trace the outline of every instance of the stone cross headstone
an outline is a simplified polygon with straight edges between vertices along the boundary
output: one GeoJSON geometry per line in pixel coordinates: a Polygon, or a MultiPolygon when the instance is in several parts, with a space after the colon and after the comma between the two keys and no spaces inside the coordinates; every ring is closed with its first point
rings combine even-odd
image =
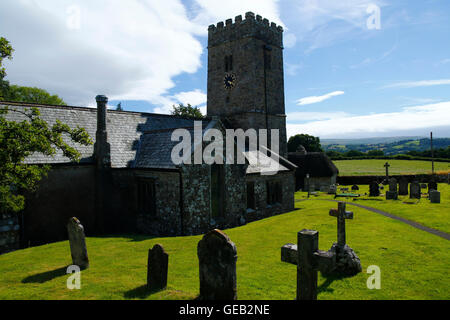
{"type": "Polygon", "coordinates": [[[370,184],[369,189],[369,196],[372,197],[378,197],[380,195],[379,184],[375,181],[374,181],[370,184]]]}
{"type": "Polygon", "coordinates": [[[237,252],[235,244],[229,238],[226,234],[219,230],[215,229],[204,236],[198,243],[197,252],[199,260],[200,294],[200,299],[207,300],[237,300],[236,277],[236,270],[237,252]]]}
{"type": "Polygon", "coordinates": [[[413,199],[420,199],[421,197],[421,188],[419,183],[418,182],[414,182],[410,184],[410,198],[413,199]]]}
{"type": "Polygon", "coordinates": [[[149,250],[148,255],[148,263],[147,282],[147,286],[150,290],[155,291],[164,290],[167,286],[168,264],[168,256],[161,244],[155,244],[152,249],[149,250]]]}
{"type": "Polygon", "coordinates": [[[431,190],[436,190],[437,192],[438,188],[437,183],[434,181],[432,181],[428,183],[428,192],[430,193],[431,190]]]}
{"type": "Polygon", "coordinates": [[[67,225],[68,235],[70,246],[72,261],[73,265],[76,265],[80,267],[80,269],[85,269],[89,267],[89,262],[85,238],[84,228],[76,217],[71,217],[67,225]]]}
{"type": "Polygon", "coordinates": [[[389,169],[390,165],[387,161],[384,166],[386,170],[386,178],[390,177],[389,176],[389,169]]]}
{"type": "Polygon", "coordinates": [[[397,200],[398,198],[397,180],[395,178],[391,178],[390,180],[389,178],[389,191],[386,192],[386,199],[389,200],[397,200]]]}
{"type": "Polygon", "coordinates": [[[436,190],[431,190],[429,193],[429,198],[431,203],[437,203],[437,204],[441,202],[440,192],[436,190]]]}
{"type": "Polygon", "coordinates": [[[399,195],[408,195],[408,180],[405,178],[401,178],[399,182],[399,195]]]}
{"type": "Polygon", "coordinates": [[[346,244],[346,240],[345,221],[347,219],[353,219],[353,212],[347,211],[346,210],[346,206],[345,202],[339,202],[338,205],[338,209],[331,209],[330,208],[329,215],[337,218],[337,231],[338,245],[343,246],[346,244]]]}

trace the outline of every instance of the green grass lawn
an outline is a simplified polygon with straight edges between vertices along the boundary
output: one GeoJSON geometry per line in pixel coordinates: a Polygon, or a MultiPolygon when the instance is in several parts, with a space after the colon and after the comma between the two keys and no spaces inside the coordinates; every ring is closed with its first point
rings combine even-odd
{"type": "MultiPolygon", "coordinates": [[[[65,267],[71,263],[68,241],[18,251],[0,256],[0,299],[194,299],[199,291],[197,244],[201,236],[161,238],[153,239],[139,236],[88,238],[87,243],[90,261],[90,268],[81,272],[82,289],[70,291],[66,287],[65,267]],[[168,290],[152,294],[145,290],[147,251],[156,243],[161,243],[169,254],[168,290]]],[[[413,228],[405,224],[354,206],[355,218],[347,223],[347,241],[361,259],[364,272],[352,278],[338,279],[319,277],[319,299],[450,299],[450,279],[447,274],[450,260],[450,241],[413,228]],[[370,264],[381,267],[381,290],[367,290],[366,283],[369,276],[365,271],[370,264]]],[[[328,250],[336,239],[336,219],[328,215],[329,210],[338,204],[317,200],[296,203],[297,210],[225,231],[236,244],[238,254],[237,267],[238,299],[267,299],[294,300],[296,293],[296,266],[280,262],[280,247],[288,242],[295,243],[298,231],[305,228],[319,230],[320,236],[319,245],[321,250],[328,250]]]]}
{"type": "MultiPolygon", "coordinates": [[[[450,185],[446,184],[439,184],[438,188],[441,193],[441,204],[432,204],[424,194],[420,201],[414,200],[410,200],[408,196],[399,196],[399,200],[385,200],[385,192],[389,187],[385,186],[379,197],[373,197],[363,196],[369,194],[369,185],[359,185],[360,190],[354,192],[363,195],[359,198],[336,198],[339,200],[356,203],[381,210],[421,224],[428,227],[440,230],[445,232],[450,233],[450,185]]],[[[312,199],[334,199],[334,195],[330,195],[319,192],[318,194],[310,197],[312,199]]],[[[307,199],[307,193],[305,192],[298,192],[295,199],[307,199]]],[[[338,186],[338,193],[340,188],[348,188],[351,192],[351,186],[338,186]]],[[[421,191],[426,194],[427,189],[421,191]]],[[[351,211],[355,207],[350,207],[351,211]]]]}
{"type": "MultiPolygon", "coordinates": [[[[333,162],[339,170],[339,176],[346,176],[379,175],[385,175],[385,170],[384,165],[387,161],[391,166],[388,171],[391,175],[412,174],[429,174],[432,170],[432,162],[430,161],[397,160],[388,160],[372,159],[368,160],[364,159],[365,160],[338,160],[333,162]]],[[[435,171],[450,172],[450,162],[435,162],[435,171]]]]}

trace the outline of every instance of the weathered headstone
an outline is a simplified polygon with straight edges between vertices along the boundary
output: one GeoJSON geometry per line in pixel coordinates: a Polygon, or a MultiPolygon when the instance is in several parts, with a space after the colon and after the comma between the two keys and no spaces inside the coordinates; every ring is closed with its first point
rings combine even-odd
{"type": "Polygon", "coordinates": [[[236,277],[236,270],[237,252],[235,244],[229,238],[226,234],[221,231],[216,229],[206,234],[198,244],[197,250],[199,261],[200,293],[200,299],[207,300],[237,300],[236,277]]]}
{"type": "Polygon", "coordinates": [[[436,190],[436,191],[438,190],[438,186],[436,182],[434,181],[432,181],[428,183],[428,192],[430,193],[431,190],[436,190]]]}
{"type": "Polygon", "coordinates": [[[80,269],[85,269],[89,267],[89,262],[85,238],[84,228],[76,217],[71,217],[67,225],[68,235],[70,245],[72,261],[73,265],[76,265],[80,267],[80,269]]]}
{"type": "Polygon", "coordinates": [[[389,191],[386,192],[386,199],[389,200],[397,200],[398,198],[397,180],[395,178],[391,178],[390,180],[389,178],[389,191]]]}
{"type": "Polygon", "coordinates": [[[360,190],[358,186],[359,185],[353,185],[351,189],[353,190],[351,191],[359,191],[360,190]]]}
{"type": "Polygon", "coordinates": [[[337,192],[337,187],[334,183],[333,185],[330,185],[329,192],[329,194],[336,194],[337,192]]]}
{"type": "Polygon", "coordinates": [[[410,198],[413,199],[420,199],[421,197],[421,191],[420,184],[418,182],[414,182],[410,184],[410,198]]]}
{"type": "Polygon", "coordinates": [[[431,190],[429,193],[429,198],[431,203],[440,203],[441,201],[440,192],[436,190],[431,190]]]}
{"type": "Polygon", "coordinates": [[[147,286],[151,291],[162,290],[167,287],[168,264],[168,256],[161,244],[155,244],[153,248],[149,250],[148,255],[148,263],[147,282],[147,286]]]}
{"type": "Polygon", "coordinates": [[[336,254],[336,264],[333,269],[328,272],[322,272],[325,274],[354,275],[362,271],[360,260],[356,254],[351,247],[346,244],[346,240],[345,219],[353,219],[353,212],[346,211],[346,202],[338,202],[338,209],[330,209],[329,215],[337,218],[337,234],[338,242],[334,243],[330,251],[336,254]]]}
{"type": "Polygon", "coordinates": [[[375,181],[374,181],[370,184],[369,189],[369,196],[372,197],[378,197],[380,195],[379,184],[375,181]]]}
{"type": "Polygon", "coordinates": [[[408,180],[404,177],[400,179],[399,184],[399,195],[408,195],[408,180]]]}

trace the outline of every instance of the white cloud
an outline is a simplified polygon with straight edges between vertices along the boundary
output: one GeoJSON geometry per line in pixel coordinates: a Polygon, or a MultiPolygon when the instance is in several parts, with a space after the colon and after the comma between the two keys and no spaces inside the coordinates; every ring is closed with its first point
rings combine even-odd
{"type": "Polygon", "coordinates": [[[187,92],[181,92],[175,95],[174,96],[175,99],[181,103],[187,105],[188,103],[192,105],[192,106],[196,106],[204,104],[207,102],[207,95],[197,88],[196,90],[187,92]]]}
{"type": "Polygon", "coordinates": [[[324,101],[336,96],[342,95],[346,92],[340,91],[336,91],[320,96],[315,96],[305,97],[298,100],[297,99],[297,104],[300,105],[305,105],[317,103],[324,101]]]}
{"type": "Polygon", "coordinates": [[[450,85],[450,79],[442,79],[438,80],[425,80],[421,81],[403,82],[394,83],[383,87],[384,88],[408,88],[425,87],[443,85],[450,85]]]}
{"type": "Polygon", "coordinates": [[[323,120],[334,119],[334,120],[350,116],[351,115],[345,112],[294,112],[292,113],[288,113],[287,116],[287,120],[288,122],[299,121],[304,121],[323,120]]]}
{"type": "MultiPolygon", "coordinates": [[[[196,36],[206,36],[208,25],[258,8],[258,13],[280,24],[276,0],[240,1],[232,0],[225,5],[222,1],[191,0],[195,5],[187,10],[188,3],[180,0],[138,0],[116,1],[105,0],[87,1],[59,0],[48,1],[16,0],[1,0],[0,5],[0,31],[11,43],[15,49],[14,58],[7,66],[8,80],[19,85],[41,87],[62,97],[67,103],[75,105],[93,105],[96,94],[105,94],[112,100],[144,100],[158,107],[156,111],[162,111],[167,113],[167,109],[172,103],[184,98],[181,92],[178,97],[170,96],[169,90],[177,92],[173,78],[184,73],[196,73],[201,66],[201,56],[205,49],[196,36]]],[[[203,96],[194,90],[187,98],[197,99],[189,102],[196,105],[199,100],[203,100],[203,96]]]]}
{"type": "Polygon", "coordinates": [[[346,135],[361,136],[365,134],[373,135],[379,133],[385,133],[397,131],[415,130],[450,125],[450,120],[448,116],[450,112],[450,101],[440,103],[411,107],[404,107],[400,112],[382,113],[358,116],[352,115],[321,121],[314,121],[302,124],[293,124],[288,122],[287,127],[288,137],[300,133],[305,133],[317,136],[330,138],[335,137],[341,137],[346,135]]]}

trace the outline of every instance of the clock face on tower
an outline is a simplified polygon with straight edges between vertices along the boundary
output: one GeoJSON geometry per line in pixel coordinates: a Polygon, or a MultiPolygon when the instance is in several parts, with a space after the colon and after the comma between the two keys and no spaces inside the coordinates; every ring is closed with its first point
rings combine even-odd
{"type": "Polygon", "coordinates": [[[226,74],[224,78],[224,88],[229,90],[236,86],[236,76],[233,74],[226,74]]]}

